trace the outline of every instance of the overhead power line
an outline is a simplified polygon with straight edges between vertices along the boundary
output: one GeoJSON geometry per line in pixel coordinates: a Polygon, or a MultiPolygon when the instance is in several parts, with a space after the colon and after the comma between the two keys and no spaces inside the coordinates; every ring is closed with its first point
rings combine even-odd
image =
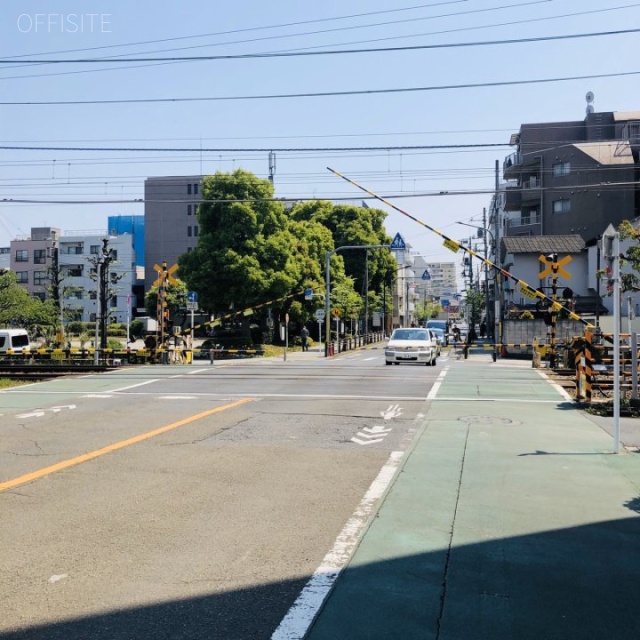
{"type": "MultiPolygon", "coordinates": [[[[133,198],[75,199],[71,200],[53,199],[32,199],[4,198],[0,200],[0,205],[27,204],[76,205],[103,204],[142,204],[147,203],[194,204],[194,200],[175,200],[133,198]]],[[[342,201],[352,202],[356,200],[374,200],[378,198],[370,197],[361,197],[325,194],[321,196],[307,197],[297,196],[256,199],[217,199],[211,200],[207,199],[199,200],[195,204],[220,204],[246,202],[308,202],[321,200],[342,201]]],[[[496,194],[495,187],[484,189],[470,189],[448,190],[391,194],[384,197],[396,199],[411,198],[441,197],[496,194]]],[[[580,190],[599,191],[617,191],[635,188],[640,185],[640,181],[627,181],[623,182],[610,182],[586,185],[579,185],[580,190]]],[[[569,193],[579,187],[573,185],[544,188],[545,193],[569,193]]],[[[525,189],[512,189],[517,192],[529,191],[525,189]]]]}
{"type": "Polygon", "coordinates": [[[315,92],[232,96],[186,97],[122,99],[74,100],[48,101],[0,101],[1,106],[58,106],[81,105],[114,104],[146,104],[225,101],[306,98],[386,94],[484,88],[552,83],[581,80],[590,80],[603,78],[626,77],[638,75],[640,71],[630,71],[617,73],[595,74],[526,80],[517,80],[418,87],[315,92]]]}
{"type": "Polygon", "coordinates": [[[476,47],[518,44],[621,35],[640,32],[640,28],[550,36],[542,36],[514,39],[507,39],[405,46],[397,47],[379,47],[348,49],[329,49],[310,51],[297,51],[215,55],[192,56],[142,57],[103,58],[15,59],[0,59],[0,64],[38,64],[42,65],[57,64],[115,64],[149,62],[177,62],[280,58],[372,53],[389,52],[401,52],[423,50],[476,47]]]}
{"type": "Polygon", "coordinates": [[[509,147],[509,143],[499,143],[455,144],[431,145],[378,146],[348,147],[319,147],[289,148],[266,147],[260,148],[216,148],[194,147],[91,147],[53,146],[6,146],[0,145],[0,150],[74,151],[87,151],[118,152],[128,151],[133,152],[227,152],[317,152],[374,151],[403,151],[437,149],[475,148],[498,147],[509,147]]]}

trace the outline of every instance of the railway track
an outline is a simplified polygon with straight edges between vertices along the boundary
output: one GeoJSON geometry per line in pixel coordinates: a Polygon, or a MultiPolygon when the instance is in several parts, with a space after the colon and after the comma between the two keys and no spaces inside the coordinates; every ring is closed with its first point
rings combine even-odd
{"type": "Polygon", "coordinates": [[[23,364],[10,365],[6,364],[0,364],[0,379],[31,380],[36,380],[49,379],[73,375],[80,375],[111,370],[118,367],[103,364],[97,365],[93,364],[63,365],[23,364]]]}

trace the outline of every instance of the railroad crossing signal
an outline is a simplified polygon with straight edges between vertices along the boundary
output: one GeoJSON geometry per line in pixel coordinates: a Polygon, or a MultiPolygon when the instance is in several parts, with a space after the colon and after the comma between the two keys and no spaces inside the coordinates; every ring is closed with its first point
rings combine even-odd
{"type": "Polygon", "coordinates": [[[156,264],[153,266],[154,270],[159,274],[157,279],[153,283],[154,286],[158,287],[166,281],[174,285],[178,285],[178,280],[172,275],[178,270],[178,266],[179,265],[175,264],[168,269],[165,262],[164,261],[162,267],[156,264]]]}
{"type": "Polygon", "coordinates": [[[566,279],[571,279],[571,274],[562,268],[565,265],[572,261],[572,257],[568,255],[563,258],[555,262],[552,258],[545,256],[539,256],[539,260],[545,264],[547,268],[540,272],[538,278],[542,279],[550,275],[554,275],[554,277],[562,277],[566,279]]]}

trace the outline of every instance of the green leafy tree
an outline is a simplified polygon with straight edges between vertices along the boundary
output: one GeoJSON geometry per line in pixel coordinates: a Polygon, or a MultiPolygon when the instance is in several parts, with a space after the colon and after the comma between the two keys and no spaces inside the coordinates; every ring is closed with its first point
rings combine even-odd
{"type": "Polygon", "coordinates": [[[466,305],[469,312],[469,323],[470,327],[477,325],[479,323],[485,308],[485,293],[477,289],[469,288],[466,292],[466,305]]]}
{"type": "Polygon", "coordinates": [[[437,302],[426,300],[427,301],[422,301],[417,304],[415,309],[414,316],[418,321],[425,321],[433,318],[437,318],[439,314],[443,312],[442,306],[437,302]]]}
{"type": "Polygon", "coordinates": [[[19,327],[28,329],[34,335],[51,335],[58,323],[58,311],[52,301],[43,302],[39,298],[30,296],[27,291],[17,284],[15,272],[5,271],[0,274],[0,326],[7,327],[19,327]]]}
{"type": "Polygon", "coordinates": [[[202,195],[204,202],[199,205],[197,214],[200,227],[199,240],[194,250],[179,257],[179,275],[188,284],[189,289],[197,291],[202,307],[214,313],[225,313],[234,308],[239,310],[259,303],[291,294],[305,277],[306,262],[299,254],[304,251],[304,246],[292,231],[282,203],[273,200],[273,186],[270,181],[261,179],[246,171],[239,169],[231,174],[218,173],[203,180],[202,195]]]}
{"type": "MultiPolygon", "coordinates": [[[[170,317],[173,318],[181,312],[186,304],[186,298],[188,291],[187,286],[182,280],[177,280],[177,284],[168,283],[165,296],[166,307],[169,311],[170,317]]],[[[148,315],[152,318],[156,318],[157,314],[158,291],[158,287],[154,285],[145,296],[145,308],[148,315]]]]}
{"type": "Polygon", "coordinates": [[[630,221],[623,221],[619,227],[620,236],[621,240],[630,240],[636,243],[630,245],[623,256],[623,263],[626,262],[632,267],[633,271],[621,274],[621,282],[623,291],[640,291],[640,280],[637,274],[640,270],[640,230],[634,227],[630,221]]]}

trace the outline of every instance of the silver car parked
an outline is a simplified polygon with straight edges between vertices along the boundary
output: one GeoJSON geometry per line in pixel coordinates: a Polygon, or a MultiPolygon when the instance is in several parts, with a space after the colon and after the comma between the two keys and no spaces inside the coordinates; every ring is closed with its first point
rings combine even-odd
{"type": "Polygon", "coordinates": [[[435,366],[437,359],[438,347],[436,338],[430,329],[422,328],[399,328],[394,330],[385,348],[385,365],[405,363],[413,363],[424,364],[430,366],[435,366]]]}

